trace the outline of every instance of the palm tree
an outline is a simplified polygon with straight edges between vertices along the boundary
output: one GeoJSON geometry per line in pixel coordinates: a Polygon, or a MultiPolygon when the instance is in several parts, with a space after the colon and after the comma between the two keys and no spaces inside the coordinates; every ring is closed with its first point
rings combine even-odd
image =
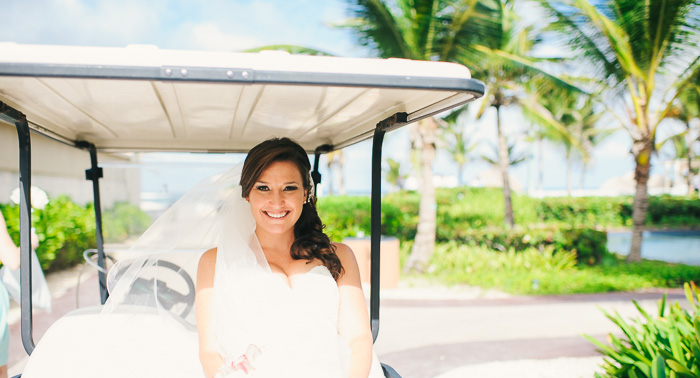
{"type": "Polygon", "coordinates": [[[386,158],[385,175],[385,180],[396,190],[404,190],[405,179],[409,176],[401,171],[401,166],[400,162],[391,158],[386,158]]]}
{"type": "Polygon", "coordinates": [[[342,150],[336,150],[326,154],[327,160],[327,165],[330,176],[328,190],[329,195],[333,195],[335,187],[334,184],[337,183],[338,187],[338,195],[345,195],[345,190],[343,174],[343,169],[345,161],[345,157],[342,150]]]}
{"type": "MultiPolygon", "coordinates": [[[[468,62],[474,45],[482,39],[493,34],[496,29],[493,14],[497,10],[487,5],[486,0],[347,0],[353,18],[343,25],[351,29],[358,43],[371,49],[374,55],[385,58],[394,57],[422,60],[461,61],[468,62]]],[[[434,251],[436,220],[435,191],[432,182],[433,171],[432,164],[435,154],[435,147],[437,123],[433,118],[428,118],[413,126],[412,134],[412,147],[421,149],[421,201],[419,207],[419,222],[417,234],[409,258],[403,270],[421,272],[425,270],[434,251]]]]}
{"type": "MultiPolygon", "coordinates": [[[[700,75],[695,82],[685,88],[678,96],[678,104],[674,109],[671,116],[683,122],[686,128],[685,132],[686,136],[683,140],[684,144],[687,138],[687,145],[684,146],[687,151],[686,155],[688,167],[687,183],[688,185],[688,195],[694,194],[693,179],[695,172],[692,166],[692,163],[695,157],[693,147],[696,141],[700,141],[700,134],[695,139],[691,133],[691,122],[694,120],[700,120],[700,75]]],[[[675,149],[678,150],[684,147],[679,146],[675,149]]]]}
{"type": "MultiPolygon", "coordinates": [[[[516,166],[525,161],[530,157],[527,153],[514,153],[515,149],[515,144],[509,144],[507,147],[508,156],[509,156],[508,166],[516,166]]],[[[500,156],[499,147],[494,147],[494,152],[495,157],[481,154],[481,157],[484,161],[494,166],[500,167],[500,156]]]]}
{"type": "Polygon", "coordinates": [[[579,157],[582,163],[581,188],[586,165],[590,162],[593,148],[616,130],[610,129],[601,130],[597,126],[604,113],[597,109],[594,95],[572,91],[540,92],[531,93],[529,98],[522,102],[526,117],[541,125],[543,137],[564,147],[566,163],[566,182],[567,194],[571,196],[572,186],[572,179],[571,174],[574,157],[579,157]]]}
{"type": "Polygon", "coordinates": [[[478,146],[477,142],[473,141],[471,135],[467,133],[467,126],[464,120],[463,111],[468,108],[465,106],[461,108],[448,114],[448,115],[437,120],[441,127],[439,134],[438,134],[441,142],[441,146],[449,155],[452,160],[457,164],[458,168],[457,177],[459,186],[464,185],[463,180],[463,175],[464,167],[470,160],[470,155],[474,149],[478,146]]]}
{"type": "Polygon", "coordinates": [[[647,187],[658,127],[669,116],[675,99],[700,73],[700,59],[698,55],[698,0],[602,0],[592,4],[586,0],[539,0],[542,5],[554,19],[553,26],[559,30],[580,60],[593,67],[600,80],[609,85],[608,98],[603,103],[609,105],[609,113],[614,115],[629,134],[632,141],[632,152],[635,162],[635,174],[636,186],[633,208],[633,232],[628,261],[640,261],[642,234],[646,218],[648,199],[647,187]]]}
{"type": "MultiPolygon", "coordinates": [[[[508,174],[509,161],[508,152],[508,144],[502,123],[501,109],[510,105],[519,103],[520,99],[524,97],[525,87],[529,85],[533,85],[540,89],[566,88],[577,89],[565,81],[547,73],[537,65],[546,59],[538,59],[532,56],[532,51],[539,39],[538,32],[533,25],[524,25],[520,22],[515,10],[516,0],[496,0],[497,5],[500,29],[481,44],[475,47],[478,52],[474,57],[479,68],[478,75],[487,79],[488,95],[483,98],[477,117],[481,118],[487,108],[492,107],[496,110],[496,123],[498,147],[498,158],[503,184],[506,226],[513,227],[514,223],[510,185],[508,174]]],[[[566,134],[566,130],[561,130],[562,134],[566,134]]]]}

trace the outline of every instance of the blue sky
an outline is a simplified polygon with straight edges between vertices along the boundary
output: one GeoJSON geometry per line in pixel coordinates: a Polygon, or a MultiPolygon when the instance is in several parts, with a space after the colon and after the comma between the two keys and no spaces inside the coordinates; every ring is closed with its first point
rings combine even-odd
{"type": "MultiPolygon", "coordinates": [[[[282,1],[273,0],[237,1],[211,0],[206,1],[188,0],[171,1],[155,0],[88,1],[84,0],[26,0],[22,1],[0,0],[3,11],[3,21],[0,25],[0,40],[31,44],[57,44],[122,47],[131,44],[152,44],[164,49],[182,49],[234,51],[271,44],[292,44],[308,46],[342,56],[368,56],[369,52],[354,45],[348,31],[328,26],[344,19],[347,15],[344,1],[335,0],[316,1],[312,0],[282,1]]],[[[596,188],[608,179],[625,174],[633,169],[633,163],[629,153],[630,143],[625,132],[620,132],[599,146],[586,178],[586,188],[596,188]]],[[[144,169],[144,191],[157,191],[167,187],[169,192],[186,190],[195,177],[205,176],[241,158],[231,156],[211,158],[217,161],[212,167],[205,167],[198,163],[191,165],[193,177],[182,180],[181,170],[172,165],[150,165],[144,169]]],[[[369,165],[371,147],[367,141],[347,149],[345,180],[349,192],[368,192],[370,179],[366,173],[369,165]]],[[[563,151],[547,144],[544,155],[547,168],[544,177],[545,188],[564,188],[565,176],[563,151]]],[[[475,139],[480,141],[479,153],[489,153],[496,136],[494,115],[488,111],[483,120],[471,124],[475,139]]],[[[407,130],[401,130],[387,136],[384,155],[401,161],[409,168],[407,130]]],[[[507,132],[513,140],[521,138],[527,128],[517,111],[505,111],[504,122],[507,132]]],[[[512,174],[525,186],[534,186],[537,159],[533,159],[512,170],[512,174]]],[[[440,155],[435,166],[437,175],[456,175],[456,168],[445,155],[440,155]]],[[[467,183],[489,167],[485,164],[478,162],[469,165],[463,174],[467,183]]],[[[204,159],[200,156],[179,156],[169,155],[158,159],[170,161],[198,162],[204,159]]],[[[522,151],[536,153],[534,147],[520,142],[522,151]]],[[[578,185],[579,168],[575,167],[574,182],[578,185]]],[[[157,157],[146,157],[151,161],[157,157]]]]}

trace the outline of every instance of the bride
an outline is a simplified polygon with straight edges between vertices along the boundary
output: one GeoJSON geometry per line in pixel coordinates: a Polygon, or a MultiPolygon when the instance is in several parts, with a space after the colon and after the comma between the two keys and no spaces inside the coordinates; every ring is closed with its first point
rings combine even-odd
{"type": "Polygon", "coordinates": [[[235,212],[236,224],[248,224],[251,231],[223,228],[224,239],[201,256],[197,270],[196,289],[196,315],[200,361],[207,378],[248,376],[257,377],[384,377],[373,350],[373,342],[357,264],[352,251],[346,245],[330,242],[316,209],[308,156],[301,146],[286,137],[267,140],[253,148],[246,157],[240,176],[240,186],[234,192],[242,206],[235,212]]]}

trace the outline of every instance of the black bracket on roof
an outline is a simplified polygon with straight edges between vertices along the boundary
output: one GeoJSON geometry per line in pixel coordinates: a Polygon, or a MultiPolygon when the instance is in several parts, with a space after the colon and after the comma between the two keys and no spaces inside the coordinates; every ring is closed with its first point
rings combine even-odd
{"type": "Polygon", "coordinates": [[[388,132],[406,125],[408,122],[408,114],[405,112],[399,112],[381,121],[377,124],[377,128],[384,132],[388,132]]]}
{"type": "Polygon", "coordinates": [[[319,163],[320,155],[326,153],[333,151],[333,146],[329,144],[324,144],[317,147],[314,152],[314,166],[313,170],[311,174],[313,181],[314,190],[313,191],[314,195],[317,195],[317,186],[321,181],[322,176],[319,171],[319,163]]]}
{"type": "Polygon", "coordinates": [[[107,290],[105,262],[104,245],[101,207],[99,185],[99,179],[103,177],[103,169],[98,166],[96,146],[94,144],[84,141],[77,141],[76,147],[89,151],[91,159],[91,168],[85,171],[86,179],[93,182],[93,191],[95,215],[96,227],[97,261],[98,266],[103,269],[98,272],[98,276],[101,304],[105,304],[109,295],[107,290]]]}
{"type": "Polygon", "coordinates": [[[6,122],[11,124],[15,124],[19,120],[25,116],[22,113],[0,101],[0,119],[6,122]]]}

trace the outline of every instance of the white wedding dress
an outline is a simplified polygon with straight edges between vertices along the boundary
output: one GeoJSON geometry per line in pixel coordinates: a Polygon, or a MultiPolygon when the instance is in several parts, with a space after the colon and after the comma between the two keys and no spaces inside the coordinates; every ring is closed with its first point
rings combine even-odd
{"type": "MultiPolygon", "coordinates": [[[[336,282],[325,267],[315,267],[305,274],[288,278],[289,282],[272,273],[255,234],[255,223],[248,202],[242,198],[239,182],[242,163],[225,173],[213,176],[194,187],[164,213],[139,239],[116,265],[110,269],[108,280],[110,297],[103,309],[103,314],[118,314],[131,311],[135,308],[150,308],[171,330],[167,334],[186,334],[189,340],[196,330],[195,312],[192,308],[194,288],[183,286],[183,277],[191,277],[195,281],[199,258],[204,251],[217,247],[212,306],[213,321],[220,353],[225,360],[234,361],[253,345],[262,351],[252,364],[255,369],[249,376],[236,371],[226,377],[278,378],[283,377],[324,378],[347,378],[350,353],[347,341],[338,334],[339,291],[336,282]],[[173,296],[170,288],[185,295],[174,296],[181,299],[174,304],[165,303],[165,299],[173,296]],[[150,282],[151,288],[144,291],[139,282],[150,282]],[[161,266],[179,267],[175,273],[161,266]]],[[[375,355],[369,378],[385,377],[375,355]]],[[[182,346],[159,337],[159,341],[180,351],[182,346]]],[[[188,352],[190,356],[181,360],[197,360],[196,352],[188,352]]]]}
{"type": "MultiPolygon", "coordinates": [[[[237,269],[237,277],[217,273],[227,269],[219,269],[225,262],[225,252],[217,254],[217,266],[214,281],[214,304],[215,328],[220,351],[225,360],[234,360],[246,352],[250,345],[254,345],[262,351],[251,364],[255,370],[248,376],[260,378],[277,377],[339,378],[348,376],[350,350],[347,342],[338,333],[339,290],[335,280],[325,266],[316,266],[304,274],[289,277],[289,281],[262,268],[237,269]]],[[[371,378],[384,377],[375,355],[372,362],[371,378]]]]}

